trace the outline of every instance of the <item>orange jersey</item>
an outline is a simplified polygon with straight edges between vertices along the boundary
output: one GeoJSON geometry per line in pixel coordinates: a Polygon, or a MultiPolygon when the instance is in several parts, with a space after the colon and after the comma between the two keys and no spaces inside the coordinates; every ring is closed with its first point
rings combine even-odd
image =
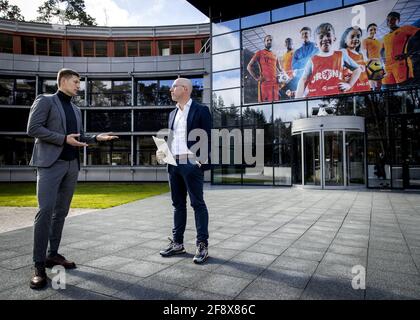
{"type": "Polygon", "coordinates": [[[362,46],[365,51],[366,49],[367,57],[369,60],[374,59],[380,59],[380,51],[382,47],[382,43],[379,41],[380,40],[367,38],[362,41],[362,46]]]}
{"type": "Polygon", "coordinates": [[[277,83],[277,58],[275,54],[269,50],[263,49],[264,50],[259,50],[255,55],[257,62],[258,60],[260,70],[260,74],[264,79],[264,81],[268,82],[277,83]]]}
{"type": "Polygon", "coordinates": [[[311,58],[311,61],[313,66],[311,75],[308,79],[307,85],[308,91],[308,97],[320,96],[337,94],[341,93],[339,89],[338,84],[343,81],[343,53],[340,51],[334,51],[333,55],[326,57],[315,55],[311,58]]]}
{"type": "MultiPolygon", "coordinates": [[[[371,89],[366,71],[365,72],[366,63],[364,60],[363,55],[359,53],[355,53],[352,51],[348,49],[346,49],[349,56],[352,59],[358,64],[362,66],[364,71],[361,74],[359,78],[354,85],[348,92],[356,92],[367,91],[371,90],[371,89]]],[[[351,70],[345,69],[344,74],[344,78],[348,77],[346,76],[351,76],[352,72],[351,70]]]]}
{"type": "Polygon", "coordinates": [[[420,29],[414,26],[406,25],[408,26],[402,26],[397,29],[396,30],[385,35],[383,39],[383,47],[385,50],[385,57],[386,61],[385,61],[387,65],[391,64],[396,63],[395,56],[402,54],[404,54],[406,46],[410,37],[414,35],[414,34],[420,29]]]}
{"type": "Polygon", "coordinates": [[[292,50],[287,52],[283,55],[283,70],[287,73],[290,78],[293,77],[292,58],[293,60],[294,50],[292,50]]]}

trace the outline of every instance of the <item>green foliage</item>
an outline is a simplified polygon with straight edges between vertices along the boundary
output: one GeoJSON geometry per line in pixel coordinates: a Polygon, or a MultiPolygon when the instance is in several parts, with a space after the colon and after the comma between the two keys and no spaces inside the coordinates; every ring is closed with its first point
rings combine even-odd
{"type": "Polygon", "coordinates": [[[0,0],[0,18],[18,21],[24,21],[24,17],[21,15],[21,11],[19,7],[15,5],[10,5],[8,0],[0,0]]]}
{"type": "Polygon", "coordinates": [[[38,13],[37,22],[53,23],[53,20],[58,18],[58,23],[60,24],[88,26],[96,25],[96,20],[92,17],[86,13],[84,0],[46,0],[37,10],[38,13]]]}

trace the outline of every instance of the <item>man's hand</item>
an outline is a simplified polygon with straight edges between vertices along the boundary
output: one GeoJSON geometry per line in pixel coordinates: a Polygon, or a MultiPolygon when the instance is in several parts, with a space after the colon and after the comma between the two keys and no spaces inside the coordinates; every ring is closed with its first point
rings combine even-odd
{"type": "Polygon", "coordinates": [[[66,143],[72,146],[77,147],[87,147],[88,145],[88,144],[81,142],[75,139],[81,135],[79,134],[70,134],[66,136],[66,143]]]}
{"type": "Polygon", "coordinates": [[[96,140],[99,141],[108,141],[116,139],[119,139],[119,137],[112,134],[114,133],[111,132],[107,132],[109,133],[102,133],[96,136],[96,140]]]}
{"type": "Polygon", "coordinates": [[[163,160],[166,156],[165,152],[161,150],[157,150],[156,153],[156,158],[158,163],[160,164],[164,164],[164,160],[163,160]]]}
{"type": "Polygon", "coordinates": [[[404,60],[410,56],[407,54],[398,54],[400,55],[396,55],[395,58],[394,56],[395,60],[399,61],[404,60]]]}

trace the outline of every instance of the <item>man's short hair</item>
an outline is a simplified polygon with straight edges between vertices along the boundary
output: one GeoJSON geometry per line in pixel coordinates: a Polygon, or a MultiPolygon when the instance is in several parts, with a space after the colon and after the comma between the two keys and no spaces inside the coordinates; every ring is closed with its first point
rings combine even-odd
{"type": "Polygon", "coordinates": [[[302,31],[307,31],[312,32],[311,28],[309,27],[304,27],[300,30],[300,34],[302,31]]]}
{"type": "Polygon", "coordinates": [[[368,25],[366,29],[367,30],[369,30],[372,26],[377,27],[377,24],[376,23],[372,23],[368,25]]]}
{"type": "Polygon", "coordinates": [[[264,37],[264,43],[268,37],[273,38],[272,35],[269,34],[264,37]]]}
{"type": "Polygon", "coordinates": [[[400,13],[394,11],[390,12],[387,16],[388,17],[394,17],[398,19],[399,21],[400,19],[400,13]]]}
{"type": "Polygon", "coordinates": [[[60,70],[59,71],[57,75],[57,85],[60,86],[60,83],[63,78],[67,78],[66,79],[73,77],[71,76],[75,76],[79,78],[81,78],[80,77],[79,73],[71,69],[64,68],[60,70]]]}

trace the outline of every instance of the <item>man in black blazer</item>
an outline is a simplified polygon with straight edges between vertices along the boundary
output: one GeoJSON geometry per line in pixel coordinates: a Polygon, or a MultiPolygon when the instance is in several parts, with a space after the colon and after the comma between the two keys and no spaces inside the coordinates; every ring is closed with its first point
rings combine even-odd
{"type": "MultiPolygon", "coordinates": [[[[189,79],[177,78],[170,89],[173,102],[177,102],[176,108],[169,114],[169,126],[170,132],[168,140],[168,146],[176,161],[177,165],[168,164],[169,181],[171,190],[171,196],[174,209],[174,219],[173,236],[168,247],[159,253],[165,257],[185,253],[183,240],[187,219],[186,197],[188,192],[195,215],[195,221],[197,233],[196,246],[196,253],[193,259],[193,263],[202,263],[208,258],[208,211],[203,196],[204,171],[210,169],[211,121],[211,116],[209,108],[191,100],[192,84],[189,79]],[[196,153],[191,152],[197,149],[196,153]]],[[[157,150],[156,157],[161,162],[165,157],[165,153],[157,150]]]]}
{"type": "Polygon", "coordinates": [[[79,159],[79,148],[98,141],[107,141],[119,138],[107,133],[89,136],[83,133],[82,118],[80,109],[72,103],[72,97],[76,95],[80,87],[80,77],[78,73],[70,69],[61,69],[57,76],[58,92],[52,95],[39,95],[35,100],[30,111],[27,128],[27,135],[36,138],[30,165],[37,167],[37,196],[39,207],[34,223],[34,239],[33,258],[35,269],[29,285],[33,289],[39,289],[45,287],[47,283],[45,268],[60,265],[67,269],[76,268],[75,263],[64,258],[58,251],[65,219],[68,213],[76,185],[80,166],[79,159]],[[50,243],[48,256],[45,254],[50,243]]]}

